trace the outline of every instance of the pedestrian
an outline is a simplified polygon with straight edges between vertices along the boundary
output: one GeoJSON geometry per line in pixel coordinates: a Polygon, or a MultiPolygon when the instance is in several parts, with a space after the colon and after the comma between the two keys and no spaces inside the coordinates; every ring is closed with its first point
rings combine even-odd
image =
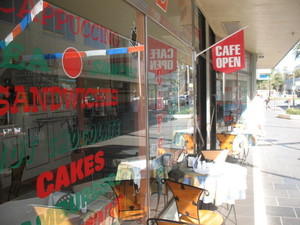
{"type": "Polygon", "coordinates": [[[253,141],[255,144],[258,138],[262,138],[265,136],[264,127],[265,123],[264,110],[264,103],[263,96],[259,94],[257,94],[248,106],[246,110],[243,112],[242,117],[243,120],[246,125],[248,131],[252,134],[253,141]]]}
{"type": "Polygon", "coordinates": [[[268,105],[270,101],[270,97],[268,96],[265,100],[266,105],[266,109],[270,108],[268,109],[270,109],[272,108],[268,105]]]}

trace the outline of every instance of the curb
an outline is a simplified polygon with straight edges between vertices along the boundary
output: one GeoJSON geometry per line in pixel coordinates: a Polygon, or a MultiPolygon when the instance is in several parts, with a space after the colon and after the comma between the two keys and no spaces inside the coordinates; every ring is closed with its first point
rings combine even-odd
{"type": "Polygon", "coordinates": [[[188,118],[193,118],[193,114],[178,114],[176,115],[176,114],[171,116],[174,118],[185,118],[190,119],[188,118]]]}
{"type": "Polygon", "coordinates": [[[278,118],[289,119],[300,120],[300,115],[296,115],[284,114],[278,114],[277,118],[278,116],[278,118]]]}

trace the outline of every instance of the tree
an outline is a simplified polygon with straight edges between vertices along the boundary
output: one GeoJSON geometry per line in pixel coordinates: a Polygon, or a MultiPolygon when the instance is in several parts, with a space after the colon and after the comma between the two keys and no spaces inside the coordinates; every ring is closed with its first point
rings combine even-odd
{"type": "Polygon", "coordinates": [[[273,88],[274,89],[277,91],[282,91],[283,89],[284,82],[282,74],[279,72],[276,73],[271,75],[271,85],[273,88]]]}
{"type": "Polygon", "coordinates": [[[295,56],[295,60],[296,59],[300,58],[300,42],[298,42],[298,43],[294,49],[293,51],[295,56]]]}

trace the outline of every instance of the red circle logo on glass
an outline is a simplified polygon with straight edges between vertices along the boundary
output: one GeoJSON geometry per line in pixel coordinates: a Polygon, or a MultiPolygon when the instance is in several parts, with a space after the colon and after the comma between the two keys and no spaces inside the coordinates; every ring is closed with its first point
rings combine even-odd
{"type": "Polygon", "coordinates": [[[82,64],[82,54],[75,49],[76,48],[70,47],[64,51],[62,59],[62,65],[65,72],[70,78],[77,78],[81,73],[83,65],[82,64]]]}

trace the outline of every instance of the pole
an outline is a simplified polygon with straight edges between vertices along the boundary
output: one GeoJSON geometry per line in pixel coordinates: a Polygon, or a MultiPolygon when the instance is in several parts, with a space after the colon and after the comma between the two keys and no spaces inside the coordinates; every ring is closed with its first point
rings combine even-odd
{"type": "Polygon", "coordinates": [[[225,97],[225,90],[226,86],[225,81],[226,83],[225,74],[223,71],[222,76],[222,101],[223,113],[222,117],[223,115],[223,121],[225,125],[225,100],[226,102],[225,97]]]}
{"type": "Polygon", "coordinates": [[[196,58],[208,50],[217,45],[223,41],[234,35],[242,30],[243,30],[249,26],[246,26],[242,28],[228,36],[212,45],[204,50],[197,54],[196,53],[196,58]]]}
{"type": "Polygon", "coordinates": [[[295,92],[295,71],[293,71],[293,84],[292,88],[293,102],[293,107],[295,107],[295,96],[294,98],[295,92]]]}

